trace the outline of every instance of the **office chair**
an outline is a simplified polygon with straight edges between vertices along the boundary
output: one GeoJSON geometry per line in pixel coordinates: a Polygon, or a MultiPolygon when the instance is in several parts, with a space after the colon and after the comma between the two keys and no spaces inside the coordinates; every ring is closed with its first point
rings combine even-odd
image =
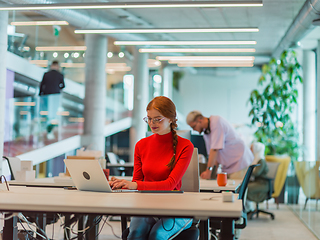
{"type": "Polygon", "coordinates": [[[10,176],[10,180],[15,180],[15,178],[16,172],[21,170],[21,160],[19,158],[15,157],[11,157],[3,156],[3,160],[7,161],[5,166],[3,166],[3,174],[8,176],[9,174],[10,176]]]}
{"type": "Polygon", "coordinates": [[[318,201],[320,198],[320,176],[319,172],[320,166],[320,161],[303,161],[301,162],[294,162],[294,165],[296,173],[299,183],[302,188],[304,194],[305,194],[306,198],[303,211],[304,210],[306,209],[308,200],[312,199],[316,200],[316,212],[318,208],[318,201]]]}
{"type": "Polygon", "coordinates": [[[273,186],[274,188],[272,196],[274,198],[277,205],[278,210],[279,208],[279,197],[281,193],[284,186],[287,175],[288,168],[291,161],[291,158],[288,156],[280,156],[267,155],[266,154],[265,159],[267,162],[278,162],[280,163],[278,168],[277,173],[275,177],[273,186]]]}
{"type": "MultiPolygon", "coordinates": [[[[182,183],[181,190],[187,192],[199,192],[200,190],[199,172],[198,155],[198,149],[194,147],[194,151],[191,160],[187,169],[183,177],[182,178],[182,183]]],[[[193,223],[190,228],[184,230],[179,233],[174,239],[175,240],[197,240],[200,232],[197,226],[199,222],[193,222],[193,223]]],[[[130,230],[131,229],[127,228],[123,231],[122,236],[122,240],[126,240],[130,230]]]]}
{"type": "MultiPolygon", "coordinates": [[[[240,187],[236,193],[238,193],[238,199],[241,199],[242,201],[242,205],[243,209],[241,219],[243,219],[242,223],[236,223],[235,225],[235,229],[242,229],[246,227],[247,223],[247,214],[245,208],[245,202],[246,192],[250,178],[252,174],[253,170],[256,166],[259,166],[259,164],[254,164],[256,165],[250,165],[247,170],[240,187]]],[[[210,226],[214,234],[216,230],[221,229],[221,221],[217,220],[213,218],[210,218],[210,226]]]]}
{"type": "Polygon", "coordinates": [[[278,168],[280,163],[276,162],[266,162],[267,165],[269,170],[266,176],[266,180],[268,180],[268,191],[266,192],[261,192],[257,195],[257,199],[255,199],[259,201],[255,201],[256,205],[256,207],[255,211],[250,214],[250,219],[252,219],[256,214],[257,218],[259,217],[259,213],[264,213],[270,215],[270,216],[273,221],[275,217],[273,213],[263,210],[259,209],[259,203],[263,202],[263,201],[271,199],[274,190],[273,183],[274,185],[274,180],[276,176],[278,168]]]}

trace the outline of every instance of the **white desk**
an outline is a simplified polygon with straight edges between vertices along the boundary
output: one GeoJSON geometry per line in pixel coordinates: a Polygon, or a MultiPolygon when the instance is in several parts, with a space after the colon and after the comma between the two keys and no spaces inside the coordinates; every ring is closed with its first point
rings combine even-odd
{"type": "MultiPolygon", "coordinates": [[[[18,187],[10,186],[10,192],[0,192],[0,211],[11,212],[41,212],[72,213],[106,215],[137,216],[188,217],[193,217],[199,219],[206,220],[210,217],[221,219],[225,230],[222,234],[226,234],[224,239],[233,239],[233,232],[229,229],[233,229],[234,219],[238,219],[241,215],[242,209],[242,203],[239,199],[232,203],[223,202],[221,194],[203,193],[185,193],[181,194],[175,193],[152,193],[110,193],[88,192],[73,190],[67,190],[60,188],[35,188],[18,187]]],[[[9,237],[4,239],[13,239],[9,237]]]]}
{"type": "Polygon", "coordinates": [[[64,178],[59,177],[59,178],[54,177],[52,178],[37,178],[33,181],[18,181],[16,180],[8,181],[8,184],[11,186],[19,186],[38,187],[59,187],[57,188],[69,187],[74,186],[73,182],[71,178],[63,177],[64,178]]]}
{"type": "Polygon", "coordinates": [[[235,192],[240,186],[242,182],[243,181],[238,179],[236,180],[231,180],[229,179],[226,186],[218,186],[217,181],[218,180],[212,180],[200,179],[200,191],[205,192],[217,192],[230,191],[235,192]]]}

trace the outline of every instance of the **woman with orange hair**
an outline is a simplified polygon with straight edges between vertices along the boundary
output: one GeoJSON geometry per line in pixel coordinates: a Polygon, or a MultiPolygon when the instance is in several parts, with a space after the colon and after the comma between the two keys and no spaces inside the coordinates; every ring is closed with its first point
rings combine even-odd
{"type": "MultiPolygon", "coordinates": [[[[181,184],[181,179],[185,172],[190,162],[193,153],[194,145],[187,139],[181,138],[176,132],[177,125],[176,120],[176,108],[173,102],[168,97],[160,96],[155,98],[147,105],[147,116],[143,119],[149,126],[154,135],[142,139],[136,143],[134,157],[134,169],[132,182],[119,179],[113,179],[110,183],[113,189],[125,188],[129,189],[146,190],[180,190],[181,184]]],[[[139,239],[143,240],[152,239],[154,240],[167,239],[174,235],[181,230],[189,228],[192,223],[192,219],[186,218],[164,218],[142,217],[133,217],[130,224],[130,232],[127,239],[139,239]]]]}

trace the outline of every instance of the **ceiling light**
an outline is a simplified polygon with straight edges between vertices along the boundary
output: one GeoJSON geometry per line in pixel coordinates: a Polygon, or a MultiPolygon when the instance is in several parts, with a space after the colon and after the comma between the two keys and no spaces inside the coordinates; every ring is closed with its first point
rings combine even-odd
{"type": "Polygon", "coordinates": [[[40,115],[48,115],[49,112],[47,111],[40,111],[40,115]]]}
{"type": "Polygon", "coordinates": [[[252,63],[210,63],[206,63],[201,64],[177,64],[179,68],[180,67],[252,67],[255,65],[252,63]]]}
{"type": "Polygon", "coordinates": [[[132,8],[180,8],[213,7],[259,7],[263,6],[262,1],[249,1],[245,2],[233,1],[214,1],[216,2],[208,1],[165,1],[161,2],[125,2],[121,3],[115,2],[84,3],[73,3],[39,4],[13,4],[1,5],[0,10],[6,10],[4,11],[15,10],[42,10],[65,9],[102,9],[123,8],[127,9],[132,8]]]}
{"type": "Polygon", "coordinates": [[[70,24],[66,21],[23,21],[21,22],[11,22],[11,25],[18,26],[40,26],[57,25],[68,25],[70,24]]]}
{"type": "Polygon", "coordinates": [[[41,46],[35,48],[37,52],[38,51],[86,51],[87,47],[85,46],[48,46],[44,47],[44,46],[39,47],[41,46]]]}
{"type": "Polygon", "coordinates": [[[93,29],[75,30],[74,33],[79,34],[109,34],[130,33],[215,33],[219,32],[219,33],[240,32],[259,32],[259,28],[180,28],[176,29],[172,28],[164,29],[144,28],[142,29],[93,29]]]}
{"type": "Polygon", "coordinates": [[[60,111],[56,112],[56,115],[65,116],[69,116],[70,114],[70,112],[68,111],[60,111]]]}
{"type": "Polygon", "coordinates": [[[153,77],[153,81],[159,84],[162,82],[162,78],[161,75],[157,74],[156,73],[153,77]]]}
{"type": "Polygon", "coordinates": [[[61,67],[68,68],[83,68],[85,67],[85,63],[61,63],[61,67]]]}
{"type": "Polygon", "coordinates": [[[206,53],[225,52],[253,52],[257,51],[253,48],[248,48],[250,49],[244,48],[235,48],[225,49],[219,48],[213,49],[197,48],[191,49],[193,48],[168,48],[150,49],[143,48],[139,49],[139,52],[144,53],[161,53],[165,52],[172,53],[206,53]]]}
{"type": "Polygon", "coordinates": [[[64,58],[68,58],[69,57],[69,53],[64,53],[64,58]]]}
{"type": "Polygon", "coordinates": [[[53,58],[57,58],[58,57],[58,53],[56,52],[53,53],[53,58]]]}
{"type": "Polygon", "coordinates": [[[30,63],[33,64],[37,65],[41,67],[47,67],[48,65],[48,60],[29,60],[30,63]]]}
{"type": "Polygon", "coordinates": [[[14,102],[14,105],[17,106],[34,106],[37,104],[34,102],[14,102]]]}
{"type": "Polygon", "coordinates": [[[147,62],[147,64],[149,68],[158,67],[162,64],[161,63],[159,60],[153,59],[148,59],[147,62]]]}
{"type": "Polygon", "coordinates": [[[81,55],[77,52],[75,52],[73,55],[74,58],[77,58],[81,55]]]}
{"type": "Polygon", "coordinates": [[[123,58],[124,57],[124,53],[123,52],[119,52],[119,55],[118,53],[119,58],[123,58]]]}
{"type": "Polygon", "coordinates": [[[177,46],[186,45],[254,45],[258,42],[254,41],[116,41],[115,40],[114,45],[151,45],[179,45],[177,46]]]}
{"type": "Polygon", "coordinates": [[[107,55],[108,59],[109,58],[113,57],[113,53],[112,52],[108,52],[107,55]]]}
{"type": "Polygon", "coordinates": [[[70,122],[84,122],[84,118],[82,117],[76,118],[78,117],[71,117],[67,120],[70,122]]]}
{"type": "Polygon", "coordinates": [[[253,61],[255,57],[251,56],[157,56],[156,59],[162,61],[174,60],[178,61],[183,60],[195,61],[193,60],[200,61],[210,61],[214,60],[219,61],[253,61]]]}
{"type": "Polygon", "coordinates": [[[217,60],[184,60],[170,60],[167,62],[175,64],[181,63],[186,64],[202,64],[219,63],[252,63],[255,61],[253,60],[223,60],[225,61],[217,60]]]}
{"type": "MultiPolygon", "coordinates": [[[[127,66],[126,63],[106,63],[105,67],[107,71],[108,70],[111,69],[117,71],[130,71],[131,69],[131,67],[127,66]]],[[[85,63],[61,63],[61,67],[68,68],[85,68],[85,63]]]]}

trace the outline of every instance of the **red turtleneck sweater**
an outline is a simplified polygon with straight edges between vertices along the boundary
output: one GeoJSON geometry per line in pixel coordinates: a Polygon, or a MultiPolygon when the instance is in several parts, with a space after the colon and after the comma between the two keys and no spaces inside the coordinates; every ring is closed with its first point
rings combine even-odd
{"type": "Polygon", "coordinates": [[[146,138],[140,140],[135,147],[133,180],[131,181],[138,183],[138,190],[180,190],[181,184],[181,179],[185,172],[190,162],[194,148],[193,144],[187,139],[182,138],[178,136],[178,142],[176,150],[176,163],[172,171],[167,166],[173,155],[173,142],[172,133],[170,133],[163,135],[154,134],[146,138]]]}

